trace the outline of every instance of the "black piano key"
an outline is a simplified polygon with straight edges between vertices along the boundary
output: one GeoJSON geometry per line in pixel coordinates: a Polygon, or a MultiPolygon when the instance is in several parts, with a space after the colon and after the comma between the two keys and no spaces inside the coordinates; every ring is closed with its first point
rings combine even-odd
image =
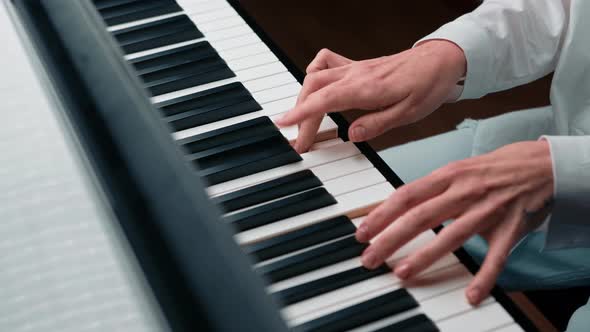
{"type": "Polygon", "coordinates": [[[190,68],[188,74],[175,77],[175,80],[170,80],[162,81],[156,84],[151,82],[148,87],[149,91],[155,96],[192,87],[201,85],[230,78],[235,76],[232,70],[222,61],[217,61],[213,64],[207,64],[207,68],[201,69],[197,67],[190,68]]]}
{"type": "Polygon", "coordinates": [[[302,160],[301,156],[292,149],[287,149],[279,148],[267,145],[262,145],[261,148],[267,150],[257,152],[256,158],[251,158],[249,163],[244,164],[243,160],[234,161],[209,169],[198,171],[199,176],[203,176],[209,185],[213,185],[266,170],[300,161],[302,160]]]}
{"type": "Polygon", "coordinates": [[[214,54],[207,57],[169,68],[142,75],[140,75],[146,86],[150,87],[164,84],[180,80],[185,78],[214,70],[219,67],[226,66],[225,62],[218,55],[214,54]]]}
{"type": "Polygon", "coordinates": [[[95,6],[98,10],[102,10],[108,8],[119,6],[122,6],[131,3],[141,1],[143,0],[93,0],[95,6]]]}
{"type": "Polygon", "coordinates": [[[420,314],[401,321],[380,329],[373,331],[376,332],[438,332],[440,331],[436,325],[424,314],[420,314]]]}
{"type": "Polygon", "coordinates": [[[211,200],[216,204],[222,207],[225,212],[231,212],[243,208],[300,192],[317,187],[321,186],[322,182],[309,170],[305,170],[299,172],[239,190],[223,195],[215,197],[211,200]]]}
{"type": "Polygon", "coordinates": [[[157,105],[165,116],[165,120],[175,131],[182,130],[249,113],[255,112],[261,110],[262,108],[245,87],[240,83],[236,82],[197,93],[173,99],[157,105]]]}
{"type": "Polygon", "coordinates": [[[337,203],[335,198],[327,192],[326,188],[321,187],[307,191],[281,199],[233,214],[224,216],[223,221],[231,224],[239,231],[243,231],[301,214],[337,203]]]}
{"type": "Polygon", "coordinates": [[[258,111],[262,109],[258,103],[253,98],[245,101],[233,104],[236,101],[230,100],[226,101],[228,105],[213,105],[197,110],[175,115],[164,119],[172,128],[175,131],[179,131],[214,122],[219,121],[233,117],[258,111]]]}
{"type": "Polygon", "coordinates": [[[217,55],[217,51],[206,41],[200,42],[147,55],[130,60],[131,63],[134,67],[139,75],[143,75],[170,68],[187,63],[193,62],[202,59],[217,55]]]}
{"type": "Polygon", "coordinates": [[[252,156],[244,150],[268,140],[278,139],[280,141],[282,134],[278,131],[273,131],[254,136],[211,148],[203,151],[193,153],[187,156],[190,160],[198,163],[200,167],[205,168],[217,165],[219,162],[223,163],[228,160],[230,156],[235,158],[238,155],[246,159],[252,156]]]}
{"type": "Polygon", "coordinates": [[[357,242],[353,235],[341,239],[292,256],[287,257],[259,267],[254,270],[263,275],[272,282],[277,282],[289,278],[348,259],[359,256],[368,245],[357,242]]]}
{"type": "Polygon", "coordinates": [[[183,11],[182,8],[173,0],[126,0],[117,2],[109,1],[96,1],[96,6],[107,25],[114,25],[131,22],[157,16],[183,11]]]}
{"type": "Polygon", "coordinates": [[[285,306],[317,296],[352,284],[391,272],[391,270],[387,265],[383,265],[376,269],[370,270],[363,267],[359,267],[319,279],[303,284],[282,290],[271,295],[280,303],[285,306]]]}
{"type": "Polygon", "coordinates": [[[275,132],[279,130],[276,127],[268,117],[260,117],[204,133],[185,138],[177,142],[189,153],[194,153],[210,149],[219,146],[231,143],[243,139],[245,139],[270,132],[275,132]]]}
{"type": "Polygon", "coordinates": [[[292,328],[291,331],[298,332],[316,331],[331,332],[343,331],[355,328],[392,315],[399,314],[418,307],[416,300],[404,289],[399,289],[389,293],[339,311],[308,322],[292,328]]]}
{"type": "Polygon", "coordinates": [[[242,246],[242,250],[256,259],[262,261],[276,257],[344,236],[355,233],[356,228],[347,216],[339,216],[310,226],[256,243],[250,245],[242,246]]]}
{"type": "Polygon", "coordinates": [[[156,104],[156,105],[166,117],[168,117],[213,106],[217,107],[235,104],[253,99],[249,91],[239,82],[232,83],[210,89],[203,91],[180,97],[156,104]]]}
{"type": "Polygon", "coordinates": [[[172,17],[131,27],[119,30],[113,32],[113,35],[126,53],[134,53],[173,44],[204,37],[203,35],[186,15],[180,15],[172,17]]]}

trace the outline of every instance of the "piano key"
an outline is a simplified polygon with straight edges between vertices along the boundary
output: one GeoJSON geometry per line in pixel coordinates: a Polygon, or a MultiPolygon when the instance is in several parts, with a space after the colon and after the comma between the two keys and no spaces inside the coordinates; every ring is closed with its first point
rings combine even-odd
{"type": "Polygon", "coordinates": [[[154,105],[160,109],[165,116],[169,116],[210,106],[222,107],[226,105],[231,105],[238,102],[253,100],[248,90],[240,83],[236,82],[216,88],[178,98],[154,105]]]}
{"type": "MultiPolygon", "coordinates": [[[[363,267],[359,256],[349,262],[336,264],[322,270],[317,270],[301,276],[273,284],[268,289],[269,292],[274,293],[280,292],[288,289],[297,287],[325,278],[357,268],[363,267]]],[[[386,261],[388,266],[395,266],[395,262],[420,248],[434,238],[434,233],[431,231],[427,231],[422,233],[398,250],[390,257],[386,261]]],[[[361,223],[360,222],[362,218],[352,219],[353,224],[361,223]]]]}
{"type": "Polygon", "coordinates": [[[368,245],[357,242],[353,234],[345,237],[314,248],[314,249],[300,253],[256,267],[255,271],[263,275],[272,282],[280,281],[298,275],[354,257],[359,256],[368,245]]]}
{"type": "Polygon", "coordinates": [[[512,323],[507,326],[503,327],[493,330],[493,332],[523,332],[524,330],[516,323],[512,323]]]}
{"type": "Polygon", "coordinates": [[[464,314],[437,323],[438,326],[441,332],[478,332],[489,331],[506,325],[510,325],[513,321],[512,319],[500,304],[496,303],[491,303],[493,304],[478,307],[464,314]]]}
{"type": "Polygon", "coordinates": [[[229,126],[179,140],[178,143],[189,153],[194,153],[203,151],[238,141],[243,139],[247,139],[270,133],[276,133],[278,130],[269,118],[265,117],[261,117],[246,121],[229,126]]]}
{"type": "Polygon", "coordinates": [[[161,70],[192,62],[198,60],[218,55],[215,49],[206,41],[203,41],[196,43],[144,56],[133,59],[129,61],[135,68],[139,75],[149,74],[161,70]]]}
{"type": "Polygon", "coordinates": [[[239,231],[243,231],[271,223],[278,220],[295,216],[311,211],[331,205],[336,204],[334,197],[327,192],[325,188],[320,187],[294,195],[252,208],[235,212],[224,216],[223,221],[230,224],[239,231]]]}
{"type": "Polygon", "coordinates": [[[227,60],[223,53],[219,54],[227,61],[229,61],[228,64],[232,70],[237,71],[271,63],[280,61],[275,55],[270,52],[265,51],[264,53],[261,53],[256,56],[249,56],[243,57],[236,59],[231,59],[227,60]]]}
{"type": "Polygon", "coordinates": [[[218,50],[218,52],[226,61],[231,62],[234,60],[239,60],[247,57],[251,57],[255,55],[258,56],[264,54],[270,54],[274,55],[270,50],[263,42],[256,43],[247,45],[240,47],[227,50],[218,50]]]}
{"type": "Polygon", "coordinates": [[[277,167],[296,162],[301,160],[301,158],[284,139],[278,135],[252,145],[241,148],[237,153],[220,157],[213,157],[213,159],[199,159],[198,162],[201,169],[197,172],[200,176],[205,177],[210,185],[227,181],[244,176],[277,167]]]}
{"type": "Polygon", "coordinates": [[[262,144],[266,141],[278,138],[280,143],[280,133],[276,130],[263,133],[255,133],[252,137],[244,138],[220,145],[204,150],[188,154],[187,158],[192,161],[196,161],[201,166],[205,168],[217,165],[227,160],[235,159],[237,157],[241,159],[243,158],[249,160],[250,155],[246,151],[254,145],[262,144]]]}
{"type": "Polygon", "coordinates": [[[288,306],[282,309],[282,314],[291,324],[296,325],[339,310],[346,307],[380,295],[391,290],[397,289],[403,286],[420,302],[466,285],[472,276],[458,261],[453,255],[447,255],[420,274],[420,280],[435,280],[440,282],[440,288],[435,285],[411,284],[402,281],[393,274],[384,274],[343,287],[338,289],[288,306]]]}
{"type": "Polygon", "coordinates": [[[277,301],[283,305],[288,305],[320,295],[370,278],[391,272],[391,269],[386,265],[385,265],[373,270],[369,270],[361,266],[323,278],[304,284],[277,292],[272,294],[277,301]]]}
{"type": "MultiPolygon", "coordinates": [[[[433,297],[421,300],[421,310],[429,317],[436,322],[467,313],[475,308],[468,303],[465,297],[465,290],[463,287],[459,287],[433,297]]],[[[488,298],[479,305],[484,306],[496,301],[492,298],[488,298]]]]}
{"type": "Polygon", "coordinates": [[[333,205],[297,216],[285,219],[240,233],[235,236],[236,241],[241,245],[254,243],[269,238],[283,234],[317,223],[321,222],[340,215],[346,215],[351,219],[366,214],[385,199],[395,189],[388,183],[382,183],[338,196],[338,203],[333,205]]]}
{"type": "Polygon", "coordinates": [[[258,261],[262,261],[273,258],[308,247],[338,238],[347,235],[353,234],[356,229],[354,225],[347,216],[339,216],[315,225],[314,225],[280,236],[263,241],[250,245],[242,246],[242,250],[246,253],[255,257],[258,261]]]}
{"type": "Polygon", "coordinates": [[[183,11],[174,0],[137,0],[124,3],[116,4],[110,4],[107,2],[95,1],[96,6],[107,25],[111,26],[157,16],[183,11]]]}
{"type": "MultiPolygon", "coordinates": [[[[206,84],[193,86],[180,91],[175,91],[172,93],[152,98],[152,102],[158,103],[193,93],[199,92],[224,85],[236,82],[240,82],[246,85],[251,81],[287,71],[282,65],[275,63],[270,63],[272,64],[263,65],[235,72],[235,77],[227,80],[221,80],[217,82],[213,82],[206,84]]],[[[268,90],[276,85],[268,85],[263,88],[268,90]]],[[[280,99],[279,97],[274,99],[280,99]]]]}
{"type": "Polygon", "coordinates": [[[188,14],[205,14],[213,11],[218,9],[227,8],[231,9],[230,5],[224,1],[203,1],[199,2],[187,1],[177,1],[179,4],[188,14]]]}
{"type": "Polygon", "coordinates": [[[215,197],[212,200],[215,204],[222,207],[225,212],[230,212],[250,206],[293,194],[306,190],[321,186],[322,182],[309,170],[306,170],[253,186],[249,187],[227,194],[215,197]]]}
{"type": "Polygon", "coordinates": [[[203,38],[203,35],[186,15],[180,15],[165,19],[131,27],[113,32],[113,35],[126,53],[134,53],[172,44],[203,38]]]}
{"type": "Polygon", "coordinates": [[[293,327],[291,331],[323,331],[327,332],[334,331],[344,331],[390,315],[402,313],[411,309],[418,307],[418,304],[406,290],[402,289],[398,289],[372,299],[339,311],[293,327]]]}
{"type": "MultiPolygon", "coordinates": [[[[288,165],[275,169],[259,173],[213,186],[207,189],[209,195],[214,196],[277,178],[299,171],[307,169],[311,169],[322,181],[330,179],[328,170],[331,169],[336,173],[340,164],[330,164],[347,158],[347,162],[341,162],[341,164],[354,164],[346,170],[353,169],[355,164],[361,165],[357,169],[366,166],[366,162],[362,162],[367,159],[359,153],[360,152],[352,142],[346,142],[325,149],[322,151],[312,151],[301,154],[302,161],[294,164],[288,165]],[[322,165],[326,165],[321,172],[316,171],[322,165]]],[[[370,164],[367,168],[373,166],[370,164]]]]}
{"type": "Polygon", "coordinates": [[[202,32],[208,34],[208,33],[230,28],[237,26],[245,26],[244,29],[247,27],[247,32],[252,31],[247,25],[242,18],[233,14],[232,16],[231,12],[227,11],[227,16],[212,20],[210,16],[206,16],[207,18],[203,20],[199,20],[199,16],[189,16],[193,21],[199,28],[202,32]]]}
{"type": "Polygon", "coordinates": [[[355,329],[349,332],[360,332],[364,331],[381,332],[439,332],[439,330],[434,323],[426,315],[422,314],[415,314],[407,318],[398,321],[394,323],[378,329],[370,328],[372,327],[367,328],[363,327],[364,328],[355,329]]]}
{"type": "Polygon", "coordinates": [[[172,131],[182,130],[197,126],[222,120],[227,118],[249,113],[260,110],[260,106],[253,98],[245,98],[241,100],[237,99],[229,99],[217,105],[209,105],[192,110],[169,116],[163,119],[171,126],[172,131]]]}

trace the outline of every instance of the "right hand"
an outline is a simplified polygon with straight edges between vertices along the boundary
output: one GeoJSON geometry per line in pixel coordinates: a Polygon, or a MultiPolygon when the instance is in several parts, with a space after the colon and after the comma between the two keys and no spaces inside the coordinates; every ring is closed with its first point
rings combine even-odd
{"type": "Polygon", "coordinates": [[[466,60],[462,50],[452,42],[441,40],[432,40],[398,54],[362,61],[353,61],[326,49],[320,51],[307,69],[307,75],[295,107],[276,122],[280,126],[299,125],[300,131],[294,147],[300,153],[307,151],[312,144],[324,114],[355,109],[376,110],[376,112],[362,116],[350,125],[349,138],[355,142],[369,140],[393,128],[415,122],[425,117],[446,101],[453,88],[466,71],[466,60]]]}

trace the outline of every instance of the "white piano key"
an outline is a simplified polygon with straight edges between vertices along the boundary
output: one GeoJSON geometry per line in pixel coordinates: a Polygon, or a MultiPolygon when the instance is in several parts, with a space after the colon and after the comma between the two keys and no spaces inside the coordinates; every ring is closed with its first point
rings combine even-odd
{"type": "Polygon", "coordinates": [[[489,331],[499,327],[510,325],[513,321],[512,319],[500,304],[496,303],[494,303],[487,305],[478,307],[464,314],[439,322],[437,325],[441,332],[480,332],[489,331]]]}
{"type": "MultiPolygon", "coordinates": [[[[332,119],[328,117],[324,117],[316,134],[315,138],[315,142],[333,139],[337,137],[338,133],[338,127],[332,119]]],[[[279,128],[281,132],[286,139],[292,143],[296,141],[298,134],[299,130],[297,125],[292,126],[279,128]]],[[[283,114],[278,114],[270,117],[273,122],[277,119],[283,116],[283,114]]]]}
{"type": "Polygon", "coordinates": [[[373,208],[384,200],[394,189],[388,182],[376,185],[345,194],[338,197],[338,203],[327,207],[312,211],[276,222],[236,234],[235,239],[241,245],[253,243],[272,237],[290,232],[343,214],[353,218],[364,215],[373,208]]]}
{"type": "Polygon", "coordinates": [[[339,138],[336,138],[336,139],[321,141],[314,144],[310,147],[310,151],[316,150],[320,150],[337,144],[339,144],[344,141],[343,140],[339,138]]]}
{"type": "MultiPolygon", "coordinates": [[[[461,287],[420,302],[422,310],[430,319],[436,322],[446,319],[450,317],[460,315],[469,312],[475,308],[468,303],[464,294],[466,290],[462,287],[461,287]]],[[[496,301],[490,297],[483,301],[480,306],[485,306],[496,301]]],[[[408,292],[412,293],[411,288],[408,292]]]]}
{"type": "MultiPolygon", "coordinates": [[[[263,78],[280,73],[287,72],[287,70],[281,62],[274,62],[257,66],[235,72],[237,79],[247,85],[249,81],[263,78]]],[[[298,94],[301,87],[301,85],[293,79],[293,83],[291,83],[292,89],[289,94],[283,93],[282,92],[286,88],[282,88],[283,90],[267,91],[266,93],[272,96],[273,99],[267,100],[256,95],[256,91],[250,91],[258,102],[262,104],[267,102],[292,96],[293,93],[298,94]]],[[[268,90],[273,87],[281,87],[284,86],[277,83],[273,85],[270,81],[263,89],[268,90]]]]}
{"type": "Polygon", "coordinates": [[[219,51],[226,50],[243,46],[256,43],[261,41],[257,35],[253,33],[247,33],[247,34],[227,39],[219,40],[215,40],[207,39],[215,49],[219,51]]]}
{"type": "Polygon", "coordinates": [[[220,56],[225,60],[229,62],[236,59],[240,59],[246,57],[254,56],[258,56],[262,54],[273,54],[267,46],[262,42],[257,42],[259,43],[250,44],[240,47],[227,50],[217,50],[220,56]]]}
{"type": "Polygon", "coordinates": [[[204,33],[207,37],[211,32],[239,26],[244,26],[243,31],[248,32],[253,31],[247,25],[241,17],[234,15],[229,15],[231,16],[223,17],[215,20],[211,20],[208,16],[208,20],[199,22],[198,17],[194,16],[190,17],[200,31],[204,33]]]}
{"type": "Polygon", "coordinates": [[[129,61],[138,58],[148,55],[169,50],[188,45],[197,43],[206,40],[203,38],[194,39],[182,42],[169,45],[163,46],[129,54],[125,55],[124,58],[129,61]]]}
{"type": "Polygon", "coordinates": [[[261,172],[229,181],[208,187],[207,190],[210,196],[216,196],[228,192],[236,190],[297,172],[302,170],[309,169],[315,172],[315,167],[328,164],[340,160],[356,156],[361,159],[364,158],[354,144],[350,142],[346,142],[341,144],[329,147],[320,151],[312,151],[301,154],[302,161],[261,172]]]}
{"type": "MultiPolygon", "coordinates": [[[[306,322],[363,302],[400,288],[405,288],[409,290],[404,283],[392,273],[389,273],[368,279],[340,289],[317,296],[313,298],[290,305],[282,309],[281,314],[288,322],[289,326],[299,325],[306,322]]],[[[437,279],[441,275],[446,275],[445,272],[451,270],[457,270],[463,267],[456,259],[453,255],[447,255],[424,271],[420,278],[429,278],[437,279]]],[[[448,282],[440,288],[431,288],[426,292],[419,293],[422,296],[435,296],[447,292],[449,284],[456,285],[454,284],[464,281],[459,278],[452,283],[448,282]]],[[[418,303],[422,300],[413,294],[418,303]]]]}
{"type": "Polygon", "coordinates": [[[387,181],[383,175],[375,168],[370,168],[368,169],[354,173],[325,182],[324,186],[329,193],[336,197],[337,196],[353,191],[387,181]]]}
{"type": "Polygon", "coordinates": [[[213,45],[212,41],[220,41],[237,37],[248,35],[252,33],[248,26],[244,24],[240,24],[242,25],[224,27],[214,31],[209,31],[204,34],[206,39],[213,45]]]}
{"type": "Polygon", "coordinates": [[[282,99],[270,102],[264,104],[264,108],[268,113],[269,114],[279,114],[287,112],[295,106],[297,100],[297,96],[291,96],[293,97],[289,97],[282,99]]]}
{"type": "MultiPolygon", "coordinates": [[[[276,292],[315,280],[339,273],[352,268],[360,267],[362,264],[359,257],[347,261],[338,263],[324,268],[309,272],[305,274],[281,281],[273,284],[266,289],[270,292],[276,292]]],[[[431,231],[427,231],[422,233],[398,250],[387,260],[387,264],[393,267],[395,262],[413,252],[427,243],[434,238],[434,233],[431,231]]],[[[363,218],[365,217],[352,219],[354,224],[360,223],[363,218]]]]}
{"type": "MultiPolygon", "coordinates": [[[[520,326],[515,323],[510,324],[510,325],[496,329],[493,330],[493,332],[522,332],[524,331],[520,326]]],[[[490,332],[492,332],[491,330],[490,332]]]]}
{"type": "Polygon", "coordinates": [[[178,2],[187,14],[192,15],[198,14],[202,15],[206,15],[207,13],[215,11],[221,9],[228,9],[233,10],[227,2],[221,1],[183,1],[182,4],[178,2]]]}
{"type": "Polygon", "coordinates": [[[297,96],[301,89],[301,85],[297,82],[293,82],[288,84],[282,85],[275,88],[254,92],[253,96],[258,102],[262,104],[282,99],[289,97],[297,96]]]}
{"type": "MultiPolygon", "coordinates": [[[[253,94],[262,91],[289,84],[295,83],[299,84],[297,82],[291,73],[285,71],[279,73],[253,80],[247,81],[242,81],[244,86],[253,94]]],[[[276,97],[279,98],[272,101],[283,100],[292,97],[296,97],[297,95],[292,96],[284,97],[276,97]]],[[[281,109],[283,112],[290,109],[281,109]]],[[[269,103],[273,101],[262,102],[265,103],[269,103]]],[[[280,67],[277,71],[282,69],[280,67]]],[[[254,98],[258,100],[255,95],[254,98]]],[[[274,65],[275,63],[269,64],[274,65]]]]}
{"type": "Polygon", "coordinates": [[[239,15],[231,8],[226,7],[222,7],[208,12],[204,14],[190,14],[188,15],[193,21],[198,26],[205,23],[213,21],[223,20],[228,18],[232,18],[239,17],[243,21],[239,15]]]}
{"type": "MultiPolygon", "coordinates": [[[[234,72],[259,66],[279,61],[275,55],[270,52],[264,52],[264,53],[254,56],[240,58],[233,60],[228,60],[224,58],[229,66],[234,72]]],[[[223,55],[219,54],[221,55],[223,59],[223,55]]]]}
{"type": "MultiPolygon", "coordinates": [[[[313,173],[322,181],[328,181],[332,179],[347,175],[352,173],[364,170],[373,166],[372,164],[364,155],[360,154],[345,159],[339,160],[329,164],[320,165],[312,169],[313,173]]],[[[315,144],[321,144],[320,142],[315,144]]]]}

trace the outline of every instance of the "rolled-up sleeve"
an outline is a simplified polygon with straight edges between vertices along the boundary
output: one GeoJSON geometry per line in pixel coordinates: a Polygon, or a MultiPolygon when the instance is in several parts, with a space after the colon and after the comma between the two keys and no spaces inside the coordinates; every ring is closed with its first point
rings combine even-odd
{"type": "Polygon", "coordinates": [[[554,204],[552,213],[549,221],[545,249],[556,249],[582,247],[590,247],[590,136],[542,136],[548,141],[550,146],[553,165],[554,185],[554,204]]]}
{"type": "Polygon", "coordinates": [[[487,0],[474,11],[458,18],[418,41],[416,45],[428,40],[437,39],[449,40],[459,46],[464,52],[467,62],[467,70],[463,90],[458,99],[469,99],[478,98],[492,92],[508,89],[541,78],[555,69],[564,33],[567,27],[568,18],[567,1],[543,0],[487,0]]]}

